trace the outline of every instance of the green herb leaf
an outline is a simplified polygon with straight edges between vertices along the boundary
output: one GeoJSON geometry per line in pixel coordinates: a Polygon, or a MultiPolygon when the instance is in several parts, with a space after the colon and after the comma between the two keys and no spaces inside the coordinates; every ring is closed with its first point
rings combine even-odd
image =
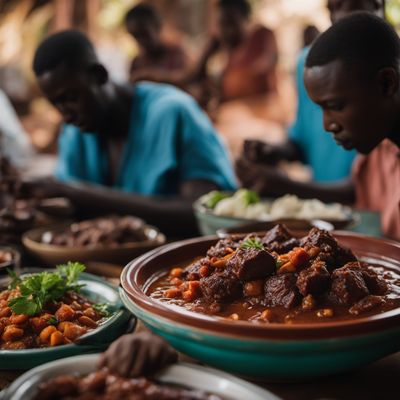
{"type": "Polygon", "coordinates": [[[264,250],[264,247],[261,241],[256,237],[252,238],[249,238],[243,241],[240,246],[241,249],[251,249],[253,248],[259,250],[264,250]]]}
{"type": "Polygon", "coordinates": [[[92,305],[92,307],[95,311],[104,316],[107,316],[111,314],[111,312],[109,304],[103,303],[99,303],[92,305]]]}
{"type": "Polygon", "coordinates": [[[18,276],[15,271],[12,270],[7,268],[7,272],[9,276],[10,276],[12,280],[10,284],[9,285],[9,289],[15,289],[21,281],[21,280],[18,276]]]}
{"type": "Polygon", "coordinates": [[[9,307],[17,314],[26,314],[32,316],[41,312],[45,304],[49,302],[53,302],[57,301],[64,296],[67,291],[79,291],[84,285],[76,283],[80,274],[86,267],[79,263],[70,263],[57,267],[56,272],[43,272],[27,276],[19,280],[16,286],[19,288],[21,295],[12,299],[8,303],[9,307]]]}
{"type": "Polygon", "coordinates": [[[203,199],[203,205],[204,205],[208,208],[212,209],[222,200],[231,196],[228,194],[218,191],[211,191],[211,192],[204,196],[203,199]]]}
{"type": "Polygon", "coordinates": [[[55,316],[51,316],[47,321],[47,324],[50,325],[56,325],[58,324],[58,320],[55,316]]]}

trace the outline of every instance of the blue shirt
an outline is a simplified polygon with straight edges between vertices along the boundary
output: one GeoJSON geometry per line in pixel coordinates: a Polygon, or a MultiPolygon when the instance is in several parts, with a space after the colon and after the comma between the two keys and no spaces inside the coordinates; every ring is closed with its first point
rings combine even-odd
{"type": "MultiPolygon", "coordinates": [[[[192,97],[170,85],[142,82],[134,86],[130,126],[126,143],[124,147],[114,188],[129,192],[145,195],[169,195],[178,194],[180,182],[196,179],[208,180],[218,185],[221,190],[233,190],[237,187],[233,171],[225,149],[209,119],[199,107],[192,97]]],[[[81,133],[78,127],[71,125],[64,125],[59,142],[59,157],[56,175],[62,181],[84,181],[96,184],[106,185],[109,170],[108,155],[101,147],[97,135],[90,133],[81,133]]]]}
{"type": "Polygon", "coordinates": [[[331,182],[345,178],[350,175],[353,160],[356,155],[356,151],[347,151],[338,145],[333,138],[331,133],[324,130],[323,125],[323,116],[321,108],[310,99],[306,91],[303,80],[303,73],[306,57],[310,48],[304,48],[300,54],[297,65],[296,73],[298,100],[298,105],[296,119],[289,131],[289,138],[299,146],[304,156],[304,162],[311,167],[313,174],[313,180],[321,182],[331,182]]]}

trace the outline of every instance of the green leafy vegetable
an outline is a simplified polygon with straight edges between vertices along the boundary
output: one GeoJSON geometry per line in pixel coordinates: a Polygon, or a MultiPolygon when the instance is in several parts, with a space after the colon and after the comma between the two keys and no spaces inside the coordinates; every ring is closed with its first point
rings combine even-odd
{"type": "Polygon", "coordinates": [[[222,200],[229,197],[229,194],[224,193],[219,191],[211,191],[211,192],[204,196],[203,205],[204,205],[208,208],[212,209],[222,200]]]}
{"type": "Polygon", "coordinates": [[[57,317],[53,316],[52,316],[47,320],[47,324],[50,325],[57,325],[59,321],[58,321],[57,317]]]}
{"type": "Polygon", "coordinates": [[[56,272],[43,272],[25,277],[13,283],[19,288],[21,295],[13,298],[7,303],[15,314],[25,314],[32,316],[41,312],[46,303],[59,300],[66,292],[71,291],[79,292],[84,285],[78,285],[77,281],[81,272],[85,269],[85,266],[79,263],[75,263],[69,262],[68,264],[58,266],[56,272]]]}
{"type": "Polygon", "coordinates": [[[9,283],[9,288],[11,289],[15,289],[21,281],[16,272],[12,270],[7,268],[7,272],[9,276],[10,276],[12,280],[10,284],[9,283]]]}
{"type": "Polygon", "coordinates": [[[103,303],[97,303],[92,306],[92,308],[100,314],[104,316],[107,316],[111,314],[111,312],[109,304],[103,303]]]}
{"type": "Polygon", "coordinates": [[[246,189],[240,189],[238,192],[244,203],[246,207],[247,206],[251,204],[255,204],[260,202],[260,199],[257,193],[253,191],[246,189]]]}
{"type": "Polygon", "coordinates": [[[253,248],[259,250],[264,250],[264,247],[262,243],[258,238],[254,237],[255,238],[249,238],[243,241],[240,246],[241,249],[251,249],[253,248]]]}

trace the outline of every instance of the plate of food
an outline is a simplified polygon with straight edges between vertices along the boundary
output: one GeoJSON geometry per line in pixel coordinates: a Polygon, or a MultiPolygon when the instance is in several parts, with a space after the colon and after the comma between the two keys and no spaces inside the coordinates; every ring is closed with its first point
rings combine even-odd
{"type": "Polygon", "coordinates": [[[325,221],[330,224],[336,229],[342,229],[355,223],[359,217],[349,207],[336,203],[327,204],[315,199],[301,199],[294,195],[289,194],[274,200],[262,200],[255,192],[245,189],[240,189],[234,193],[213,191],[199,198],[194,204],[194,210],[201,233],[205,235],[214,234],[219,229],[238,227],[242,225],[261,221],[273,226],[278,223],[284,223],[290,228],[296,230],[304,230],[309,229],[313,226],[321,227],[321,221],[325,221]]]}
{"type": "Polygon", "coordinates": [[[175,399],[196,400],[241,400],[245,399],[258,400],[279,400],[276,396],[269,392],[241,379],[217,370],[187,363],[180,363],[174,364],[160,371],[150,379],[143,377],[133,379],[122,378],[111,374],[106,370],[95,370],[100,355],[94,354],[67,358],[46,364],[26,373],[14,382],[6,392],[3,398],[5,400],[47,400],[54,399],[58,400],[80,398],[84,394],[86,399],[124,398],[136,394],[135,398],[165,400],[175,399]]]}
{"type": "Polygon", "coordinates": [[[69,263],[59,266],[54,270],[49,270],[18,276],[12,272],[9,286],[0,291],[0,368],[15,369],[27,369],[48,361],[72,355],[97,351],[104,348],[112,341],[125,332],[130,323],[131,315],[122,305],[117,290],[108,283],[93,275],[82,273],[85,267],[81,263],[69,263]]]}
{"type": "Polygon", "coordinates": [[[350,370],[400,350],[400,245],[395,242],[344,232],[328,232],[315,228],[299,237],[279,225],[264,234],[233,236],[219,240],[215,237],[197,238],[167,245],[135,260],[126,267],[121,277],[123,302],[132,312],[156,333],[164,337],[172,346],[205,363],[228,371],[262,379],[308,379],[350,370]]]}
{"type": "Polygon", "coordinates": [[[25,233],[22,240],[25,247],[42,262],[48,265],[63,263],[69,260],[92,261],[107,262],[115,264],[125,264],[135,257],[165,243],[166,237],[154,227],[146,224],[141,219],[131,216],[108,216],[69,224],[51,226],[32,230],[25,233]]]}

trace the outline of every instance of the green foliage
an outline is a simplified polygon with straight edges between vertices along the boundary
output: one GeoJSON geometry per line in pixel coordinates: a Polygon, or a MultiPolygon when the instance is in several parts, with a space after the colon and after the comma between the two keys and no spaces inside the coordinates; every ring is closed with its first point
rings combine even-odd
{"type": "Polygon", "coordinates": [[[68,264],[58,266],[56,272],[48,272],[46,271],[28,276],[21,279],[14,283],[15,277],[13,279],[14,285],[19,288],[21,295],[11,299],[8,304],[15,314],[24,314],[32,316],[41,312],[46,303],[59,300],[66,292],[71,291],[79,292],[83,285],[76,284],[80,274],[85,268],[84,264],[68,262],[68,264]]]}
{"type": "Polygon", "coordinates": [[[111,312],[109,304],[103,303],[96,303],[98,304],[94,304],[92,307],[95,311],[104,316],[107,316],[111,314],[111,312]]]}
{"type": "Polygon", "coordinates": [[[247,206],[251,204],[255,204],[260,202],[260,199],[257,193],[253,191],[246,189],[239,189],[240,195],[245,206],[247,206]]]}
{"type": "Polygon", "coordinates": [[[264,250],[264,247],[262,243],[258,238],[254,237],[255,238],[249,238],[243,241],[240,246],[241,249],[251,249],[253,248],[259,250],[264,250]]]}
{"type": "Polygon", "coordinates": [[[209,208],[213,209],[220,201],[228,197],[230,197],[229,194],[224,193],[219,191],[211,191],[211,192],[204,196],[203,205],[204,205],[208,208],[209,208]]]}

